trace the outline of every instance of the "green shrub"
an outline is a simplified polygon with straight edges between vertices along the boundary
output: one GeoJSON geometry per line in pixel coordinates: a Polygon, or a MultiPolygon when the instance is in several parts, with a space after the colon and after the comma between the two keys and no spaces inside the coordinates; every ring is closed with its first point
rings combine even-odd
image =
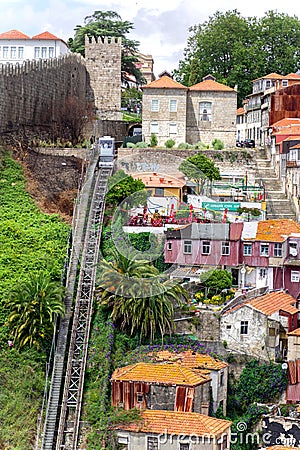
{"type": "Polygon", "coordinates": [[[135,147],[138,148],[148,148],[148,143],[144,141],[140,142],[139,142],[135,144],[135,147]]]}
{"type": "Polygon", "coordinates": [[[135,148],[136,144],[132,142],[127,142],[126,147],[129,148],[135,148]]]}
{"type": "Polygon", "coordinates": [[[173,139],[169,139],[164,143],[166,144],[164,144],[166,148],[173,148],[175,144],[175,141],[173,139]]]}
{"type": "Polygon", "coordinates": [[[156,134],[152,133],[151,135],[150,142],[150,147],[156,147],[158,143],[158,140],[156,134]]]}
{"type": "Polygon", "coordinates": [[[212,142],[212,145],[215,150],[222,150],[224,147],[224,143],[219,139],[215,138],[212,142]]]}
{"type": "Polygon", "coordinates": [[[188,148],[188,144],[183,142],[179,144],[177,148],[180,149],[187,149],[188,148]]]}

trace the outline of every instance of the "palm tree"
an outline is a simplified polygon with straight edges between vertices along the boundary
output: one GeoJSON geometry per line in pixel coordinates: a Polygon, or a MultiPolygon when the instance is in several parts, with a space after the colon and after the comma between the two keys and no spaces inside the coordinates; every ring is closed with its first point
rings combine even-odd
{"type": "Polygon", "coordinates": [[[147,261],[138,260],[134,259],[114,253],[114,261],[110,263],[103,260],[99,266],[99,272],[97,280],[96,292],[96,296],[101,306],[110,311],[110,318],[123,329],[128,331],[132,335],[138,333],[141,341],[143,337],[149,337],[152,342],[157,332],[163,337],[166,333],[171,334],[174,328],[174,307],[181,305],[183,300],[188,300],[188,293],[178,284],[167,279],[152,265],[147,261]]]}
{"type": "Polygon", "coordinates": [[[55,322],[57,315],[64,315],[65,311],[63,301],[64,291],[64,287],[58,283],[51,280],[49,276],[41,272],[31,276],[29,280],[23,282],[17,285],[11,290],[7,304],[10,309],[10,313],[7,322],[13,336],[15,344],[20,348],[28,344],[40,349],[42,343],[50,339],[53,333],[55,322]]]}

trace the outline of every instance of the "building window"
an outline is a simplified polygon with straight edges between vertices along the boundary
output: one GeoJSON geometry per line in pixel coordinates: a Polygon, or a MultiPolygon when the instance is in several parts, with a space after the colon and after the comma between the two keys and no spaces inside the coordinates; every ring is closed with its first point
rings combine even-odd
{"type": "Polygon", "coordinates": [[[261,243],[260,246],[260,256],[269,256],[269,244],[263,243],[261,243]]]}
{"type": "Polygon", "coordinates": [[[158,437],[151,436],[147,436],[147,450],[158,450],[158,437]]]}
{"type": "Polygon", "coordinates": [[[155,188],[155,196],[163,197],[164,195],[164,188],[155,188]]]}
{"type": "Polygon", "coordinates": [[[151,111],[154,112],[158,112],[159,110],[159,100],[157,99],[152,99],[151,104],[151,111]]]}
{"type": "Polygon", "coordinates": [[[291,271],[291,282],[299,282],[300,278],[299,273],[299,271],[291,271]]]}
{"type": "Polygon", "coordinates": [[[172,112],[177,112],[177,100],[171,99],[170,98],[169,107],[169,111],[172,112]]]}
{"type": "Polygon", "coordinates": [[[122,450],[127,450],[129,446],[129,438],[128,436],[120,435],[118,437],[118,441],[119,447],[117,448],[120,448],[122,450]]]}
{"type": "Polygon", "coordinates": [[[42,47],[41,50],[41,55],[42,59],[46,59],[47,57],[47,47],[42,47]]]}
{"type": "Polygon", "coordinates": [[[269,336],[270,336],[274,337],[275,335],[275,328],[271,327],[269,329],[269,336]]]}
{"type": "Polygon", "coordinates": [[[7,46],[3,46],[3,57],[4,59],[8,59],[8,57],[9,47],[7,46]]]}
{"type": "Polygon", "coordinates": [[[169,133],[170,137],[172,135],[176,135],[177,133],[177,124],[175,123],[170,123],[169,126],[169,133]]]}
{"type": "Polygon", "coordinates": [[[288,80],[282,80],[282,87],[287,87],[288,85],[288,80]]]}
{"type": "Polygon", "coordinates": [[[274,257],[282,257],[282,244],[280,243],[275,243],[274,246],[274,257]]]}
{"type": "Polygon", "coordinates": [[[224,372],[221,372],[220,375],[220,386],[223,386],[224,384],[224,372]]]}
{"type": "Polygon", "coordinates": [[[188,240],[185,240],[184,242],[183,253],[186,254],[191,254],[192,252],[192,241],[188,240]]]}
{"type": "Polygon", "coordinates": [[[168,242],[167,245],[167,250],[170,251],[172,250],[172,242],[168,242]]]}
{"type": "Polygon", "coordinates": [[[297,256],[297,242],[289,242],[289,254],[292,256],[297,256]]]}
{"type": "Polygon", "coordinates": [[[53,58],[54,56],[54,47],[49,47],[49,58],[53,58]]]}
{"type": "Polygon", "coordinates": [[[16,59],[17,53],[17,48],[14,46],[13,45],[10,49],[11,60],[12,59],[16,59]]]}
{"type": "Polygon", "coordinates": [[[200,102],[199,105],[199,120],[202,121],[211,121],[212,103],[210,102],[200,102]]]}
{"type": "Polygon", "coordinates": [[[159,124],[155,122],[152,122],[150,125],[150,133],[158,134],[159,130],[159,124]]]}
{"type": "Polygon", "coordinates": [[[267,269],[265,268],[260,268],[259,271],[259,279],[261,279],[266,278],[267,274],[267,269]]]}
{"type": "Polygon", "coordinates": [[[35,47],[34,50],[34,57],[35,59],[39,59],[40,57],[40,47],[35,47]]]}
{"type": "Polygon", "coordinates": [[[227,330],[231,329],[231,325],[226,325],[226,329],[229,329],[227,330]]]}
{"type": "Polygon", "coordinates": [[[137,395],[137,403],[143,403],[144,397],[143,393],[139,393],[135,394],[137,395]]]}
{"type": "Polygon", "coordinates": [[[18,59],[23,59],[24,57],[24,47],[18,47],[18,59]]]}
{"type": "Polygon", "coordinates": [[[241,335],[247,335],[248,333],[248,321],[241,321],[240,332],[241,335]]]}
{"type": "Polygon", "coordinates": [[[243,247],[243,255],[246,256],[251,256],[252,254],[252,244],[244,244],[243,247]]]}
{"type": "Polygon", "coordinates": [[[206,255],[210,254],[210,241],[203,241],[202,244],[202,254],[208,254],[206,255]]]}
{"type": "Polygon", "coordinates": [[[228,242],[222,242],[221,245],[221,254],[225,256],[231,255],[230,254],[230,243],[228,242]]]}
{"type": "Polygon", "coordinates": [[[179,443],[179,450],[190,450],[190,446],[189,443],[179,443]]]}

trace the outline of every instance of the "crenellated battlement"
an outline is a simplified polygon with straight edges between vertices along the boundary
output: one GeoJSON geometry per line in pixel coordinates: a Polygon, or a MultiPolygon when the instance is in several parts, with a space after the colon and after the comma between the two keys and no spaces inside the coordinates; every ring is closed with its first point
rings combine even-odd
{"type": "Polygon", "coordinates": [[[114,46],[112,45],[121,46],[122,40],[122,38],[120,37],[104,36],[105,37],[98,36],[100,37],[90,37],[86,35],[85,36],[85,47],[89,46],[90,45],[107,45],[114,46]]]}

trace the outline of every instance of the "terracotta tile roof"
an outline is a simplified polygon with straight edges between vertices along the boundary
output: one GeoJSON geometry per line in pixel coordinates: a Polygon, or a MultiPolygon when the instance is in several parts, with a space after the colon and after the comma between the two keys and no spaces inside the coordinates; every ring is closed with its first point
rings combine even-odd
{"type": "Polygon", "coordinates": [[[284,76],[285,79],[298,79],[299,81],[300,77],[300,74],[294,73],[290,73],[284,76]]]}
{"type": "Polygon", "coordinates": [[[210,79],[209,80],[205,80],[190,87],[189,88],[190,91],[227,91],[234,92],[234,89],[230,88],[230,87],[210,79]]]}
{"type": "Polygon", "coordinates": [[[251,306],[257,310],[268,316],[273,314],[278,311],[284,311],[290,314],[295,314],[300,311],[293,305],[297,302],[292,296],[282,291],[277,292],[271,292],[267,294],[253,299],[245,302],[230,309],[225,311],[224,314],[231,313],[239,309],[244,306],[251,306]]]}
{"type": "Polygon", "coordinates": [[[162,350],[164,351],[159,351],[153,355],[156,359],[163,361],[175,361],[179,363],[183,366],[188,367],[192,369],[202,369],[219,370],[223,368],[228,367],[228,363],[214,358],[207,354],[203,354],[189,350],[184,352],[176,353],[166,350],[162,350]]]}
{"type": "Polygon", "coordinates": [[[300,336],[300,328],[298,328],[294,330],[286,334],[293,336],[300,336]]]}
{"type": "Polygon", "coordinates": [[[258,222],[258,225],[255,239],[253,239],[257,241],[272,242],[284,242],[287,238],[289,236],[293,233],[300,233],[300,224],[291,219],[274,219],[272,220],[262,221],[258,222]]]}
{"type": "Polygon", "coordinates": [[[299,450],[299,447],[290,447],[278,445],[273,445],[275,446],[267,447],[266,450],[297,450],[297,449],[299,450]]]}
{"type": "Polygon", "coordinates": [[[241,107],[237,109],[237,115],[241,115],[245,114],[246,111],[245,110],[243,107],[241,107]]]}
{"type": "Polygon", "coordinates": [[[23,33],[17,30],[11,30],[0,34],[0,39],[16,39],[14,40],[22,39],[22,40],[26,39],[30,39],[30,37],[23,33]]]}
{"type": "Polygon", "coordinates": [[[118,429],[137,432],[147,433],[151,432],[157,434],[191,435],[195,435],[199,436],[206,435],[218,436],[228,430],[233,422],[227,420],[219,419],[204,415],[192,412],[185,412],[158,410],[144,410],[142,413],[142,417],[143,421],[129,424],[124,424],[117,426],[118,429]]]}
{"type": "Polygon", "coordinates": [[[186,185],[186,181],[183,176],[181,177],[177,177],[164,174],[149,172],[144,172],[142,173],[137,173],[131,174],[133,178],[139,179],[144,183],[146,187],[161,187],[168,188],[166,187],[175,188],[181,188],[186,185]]]}
{"type": "Polygon", "coordinates": [[[140,381],[152,383],[171,385],[179,385],[194,386],[205,383],[210,381],[210,378],[201,374],[197,374],[187,367],[183,367],[175,363],[138,363],[133,365],[123,367],[115,370],[112,375],[111,380],[114,381],[140,381]]]}
{"type": "Polygon", "coordinates": [[[276,73],[270,73],[270,74],[263,76],[259,78],[252,80],[255,81],[265,79],[281,79],[285,78],[285,77],[276,73]]]}
{"type": "Polygon", "coordinates": [[[281,128],[276,131],[273,132],[272,135],[277,136],[284,135],[288,135],[293,136],[291,135],[296,135],[300,134],[300,125],[292,125],[285,127],[281,128]]]}
{"type": "Polygon", "coordinates": [[[47,31],[45,32],[44,32],[34,36],[32,36],[32,39],[41,40],[62,40],[51,33],[47,31]]]}
{"type": "Polygon", "coordinates": [[[170,77],[166,75],[163,75],[162,77],[148,84],[143,86],[142,89],[154,88],[158,88],[177,89],[182,89],[186,90],[189,89],[185,86],[177,82],[170,77]]]}
{"type": "Polygon", "coordinates": [[[276,127],[281,128],[279,127],[284,127],[288,126],[292,124],[300,124],[300,118],[284,118],[280,120],[271,125],[272,127],[276,127]]]}
{"type": "Polygon", "coordinates": [[[291,295],[286,293],[282,291],[276,292],[271,292],[262,296],[250,300],[249,304],[253,306],[256,309],[269,316],[276,312],[280,310],[293,314],[300,312],[294,305],[296,301],[291,295]]]}

